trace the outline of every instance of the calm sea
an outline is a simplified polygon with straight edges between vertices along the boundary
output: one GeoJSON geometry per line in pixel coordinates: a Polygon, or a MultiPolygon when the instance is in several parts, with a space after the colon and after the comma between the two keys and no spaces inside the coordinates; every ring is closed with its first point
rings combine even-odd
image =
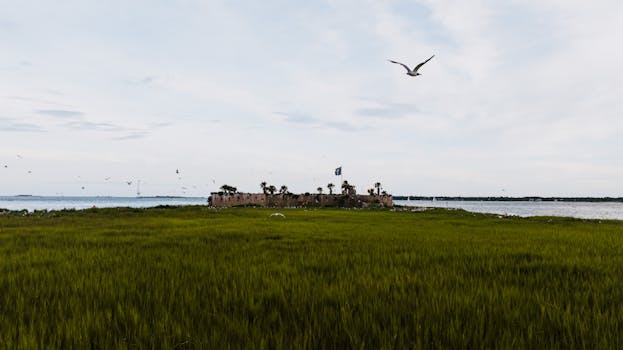
{"type": "Polygon", "coordinates": [[[0,196],[0,208],[15,210],[21,210],[25,209],[29,211],[38,210],[84,209],[95,207],[101,208],[108,207],[128,207],[139,208],[154,207],[160,205],[207,205],[207,198],[201,197],[91,197],[39,196],[0,196]]]}
{"type": "Polygon", "coordinates": [[[525,217],[530,216],[559,216],[592,219],[623,219],[623,203],[617,202],[560,202],[542,201],[441,201],[419,200],[395,200],[394,204],[400,205],[422,207],[460,208],[472,212],[501,214],[504,215],[513,215],[525,217]]]}
{"type": "MultiPolygon", "coordinates": [[[[594,219],[623,219],[623,203],[611,202],[554,202],[544,201],[540,202],[526,201],[443,201],[409,200],[395,200],[395,204],[408,206],[425,207],[458,208],[473,212],[523,216],[561,216],[594,219]]],[[[140,208],[153,207],[161,205],[207,205],[207,198],[203,197],[96,197],[32,196],[0,196],[0,208],[15,210],[40,210],[83,209],[95,207],[101,208],[108,207],[127,207],[140,208]]]]}

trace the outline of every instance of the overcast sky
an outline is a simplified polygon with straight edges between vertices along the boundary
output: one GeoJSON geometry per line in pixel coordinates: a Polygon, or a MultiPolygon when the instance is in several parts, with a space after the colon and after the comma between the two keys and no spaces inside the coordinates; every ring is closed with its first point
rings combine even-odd
{"type": "Polygon", "coordinates": [[[262,180],[279,187],[285,183],[294,192],[314,192],[317,187],[340,180],[332,174],[336,166],[343,166],[343,177],[363,192],[378,180],[392,194],[457,195],[623,196],[623,2],[619,0],[537,0],[306,1],[83,0],[59,1],[0,1],[0,195],[29,194],[54,195],[135,195],[138,179],[142,195],[207,195],[225,183],[256,193],[262,180]],[[434,58],[421,69],[422,76],[410,78],[402,67],[387,62],[387,58],[414,65],[435,54],[434,58]]]}

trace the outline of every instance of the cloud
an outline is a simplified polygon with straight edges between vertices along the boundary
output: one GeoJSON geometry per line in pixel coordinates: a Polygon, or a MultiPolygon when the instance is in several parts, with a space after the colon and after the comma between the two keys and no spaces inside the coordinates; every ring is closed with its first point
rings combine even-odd
{"type": "Polygon", "coordinates": [[[159,128],[168,127],[174,125],[174,123],[172,122],[156,122],[154,123],[150,123],[150,127],[155,128],[159,128]]]}
{"type": "Polygon", "coordinates": [[[369,128],[366,126],[358,126],[350,123],[338,121],[336,122],[327,122],[323,123],[324,126],[341,131],[352,132],[359,131],[369,128]]]}
{"type": "Polygon", "coordinates": [[[368,117],[386,119],[398,119],[413,115],[420,112],[419,108],[412,104],[401,103],[391,102],[376,102],[377,105],[373,107],[360,108],[356,110],[356,114],[364,117],[368,117]]]}
{"type": "Polygon", "coordinates": [[[85,115],[84,113],[79,111],[63,110],[37,110],[36,113],[57,118],[66,118],[71,119],[81,117],[85,115]]]}
{"type": "Polygon", "coordinates": [[[318,119],[302,113],[292,113],[278,112],[274,112],[274,114],[283,116],[285,117],[284,121],[289,123],[306,124],[318,124],[319,120],[318,119]]]}
{"type": "Polygon", "coordinates": [[[137,131],[124,135],[110,138],[113,140],[122,141],[127,140],[131,140],[143,138],[149,135],[149,133],[145,131],[137,131]]]}
{"type": "Polygon", "coordinates": [[[70,129],[77,130],[103,131],[107,132],[122,131],[126,131],[127,129],[121,126],[115,124],[109,123],[104,123],[85,121],[71,121],[62,125],[70,129]]]}
{"type": "Polygon", "coordinates": [[[58,106],[64,107],[67,106],[61,103],[51,101],[41,98],[36,98],[20,96],[6,96],[7,99],[16,101],[20,101],[38,104],[42,104],[58,106]]]}
{"type": "MultiPolygon", "coordinates": [[[[122,141],[123,140],[130,140],[144,138],[150,134],[150,130],[128,127],[118,124],[106,122],[95,122],[85,120],[73,121],[60,125],[71,130],[89,131],[111,133],[117,134],[109,139],[122,141]]],[[[149,129],[157,129],[169,126],[172,123],[153,123],[149,125],[149,129]]]]}
{"type": "Polygon", "coordinates": [[[343,121],[325,121],[318,118],[315,118],[306,114],[298,112],[289,113],[285,112],[274,112],[274,114],[280,115],[285,117],[284,120],[286,123],[290,123],[304,125],[314,129],[332,129],[342,131],[350,132],[362,130],[367,127],[361,126],[357,126],[351,123],[343,121]]]}
{"type": "Polygon", "coordinates": [[[17,122],[12,119],[0,118],[0,132],[42,132],[46,131],[40,126],[32,123],[17,122]]]}
{"type": "Polygon", "coordinates": [[[157,76],[143,76],[145,77],[125,79],[125,83],[126,83],[130,85],[147,85],[155,82],[158,78],[157,76]]]}
{"type": "Polygon", "coordinates": [[[47,94],[58,96],[62,96],[64,95],[61,91],[53,89],[43,89],[41,90],[47,94]]]}

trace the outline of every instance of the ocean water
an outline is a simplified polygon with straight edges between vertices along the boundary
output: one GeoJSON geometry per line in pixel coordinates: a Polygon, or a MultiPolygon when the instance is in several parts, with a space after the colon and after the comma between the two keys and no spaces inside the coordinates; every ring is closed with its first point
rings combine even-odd
{"type": "Polygon", "coordinates": [[[619,202],[580,202],[526,201],[441,201],[419,200],[395,200],[393,204],[420,207],[460,208],[470,212],[487,213],[491,213],[505,215],[512,215],[525,217],[532,216],[558,216],[591,219],[623,219],[623,203],[619,202]]]}
{"type": "MultiPolygon", "coordinates": [[[[422,207],[458,208],[473,212],[499,214],[504,215],[513,215],[525,217],[532,216],[560,216],[593,219],[618,219],[623,220],[623,203],[615,202],[580,202],[518,201],[438,201],[416,200],[395,200],[394,204],[407,206],[422,207]]],[[[144,208],[162,205],[207,205],[207,198],[203,197],[78,197],[52,196],[0,196],[0,208],[12,210],[44,210],[83,209],[95,207],[101,208],[110,207],[123,207],[144,208]]]]}
{"type": "Polygon", "coordinates": [[[15,210],[29,210],[27,211],[40,210],[83,209],[95,207],[101,208],[110,207],[125,207],[140,208],[153,207],[161,205],[207,205],[207,198],[201,197],[98,197],[77,197],[55,196],[0,196],[0,208],[15,210]]]}

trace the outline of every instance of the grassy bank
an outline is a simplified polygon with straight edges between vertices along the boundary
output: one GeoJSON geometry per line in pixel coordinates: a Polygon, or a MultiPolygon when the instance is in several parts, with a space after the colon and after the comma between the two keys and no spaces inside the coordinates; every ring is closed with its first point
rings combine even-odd
{"type": "Polygon", "coordinates": [[[401,348],[623,348],[623,222],[578,220],[559,218],[510,218],[442,210],[409,212],[333,210],[280,210],[287,218],[268,218],[276,210],[260,209],[213,210],[203,207],[141,209],[105,209],[44,213],[25,216],[0,216],[0,348],[217,348],[401,348]]]}

